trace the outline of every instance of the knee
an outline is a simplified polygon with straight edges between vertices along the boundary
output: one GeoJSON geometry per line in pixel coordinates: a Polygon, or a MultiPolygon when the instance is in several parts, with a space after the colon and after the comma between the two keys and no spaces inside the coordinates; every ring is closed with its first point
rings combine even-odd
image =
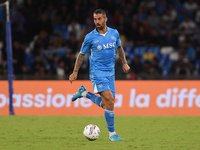
{"type": "Polygon", "coordinates": [[[105,99],[107,104],[112,105],[114,105],[114,101],[115,101],[113,96],[107,96],[109,97],[105,97],[107,98],[105,99]]]}
{"type": "Polygon", "coordinates": [[[112,97],[108,98],[107,98],[105,102],[106,104],[105,105],[105,109],[110,110],[114,110],[114,98],[112,97]]]}

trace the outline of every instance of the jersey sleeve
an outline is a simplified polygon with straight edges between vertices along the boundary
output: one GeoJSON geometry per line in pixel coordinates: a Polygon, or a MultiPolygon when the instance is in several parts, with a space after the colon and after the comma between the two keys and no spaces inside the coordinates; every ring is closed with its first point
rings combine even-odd
{"type": "Polygon", "coordinates": [[[83,43],[81,48],[80,53],[85,54],[87,53],[90,48],[90,44],[89,37],[90,36],[86,35],[83,43]]]}
{"type": "Polygon", "coordinates": [[[116,29],[116,47],[119,47],[121,44],[121,40],[119,34],[119,33],[116,29]]]}

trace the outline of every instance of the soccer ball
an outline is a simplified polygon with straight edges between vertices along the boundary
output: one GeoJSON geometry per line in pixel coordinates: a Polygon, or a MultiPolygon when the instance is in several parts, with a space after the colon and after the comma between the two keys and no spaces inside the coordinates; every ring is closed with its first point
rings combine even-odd
{"type": "Polygon", "coordinates": [[[99,136],[100,135],[100,131],[99,127],[93,124],[90,124],[86,126],[83,131],[83,135],[86,136],[84,137],[90,141],[96,140],[99,136]]]}

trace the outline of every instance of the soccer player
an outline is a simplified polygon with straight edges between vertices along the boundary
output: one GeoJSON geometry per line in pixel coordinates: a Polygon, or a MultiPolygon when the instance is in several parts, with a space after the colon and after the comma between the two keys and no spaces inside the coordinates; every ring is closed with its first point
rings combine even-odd
{"type": "Polygon", "coordinates": [[[114,112],[115,90],[115,68],[114,70],[115,62],[115,56],[117,52],[121,60],[123,65],[122,67],[124,72],[128,73],[130,69],[129,65],[127,63],[125,56],[124,51],[121,45],[121,41],[117,30],[107,27],[106,23],[107,19],[105,11],[101,9],[97,9],[93,15],[96,28],[92,31],[86,35],[79,54],[78,55],[75,64],[73,72],[69,77],[71,83],[77,79],[78,72],[81,65],[83,61],[85,55],[89,50],[90,70],[89,68],[90,79],[92,82],[93,88],[93,92],[100,94],[100,97],[86,90],[85,86],[80,86],[77,93],[73,94],[72,101],[74,101],[78,98],[85,97],[89,99],[93,102],[100,107],[104,109],[105,120],[106,120],[109,133],[109,141],[124,141],[116,134],[114,126],[114,112]]]}

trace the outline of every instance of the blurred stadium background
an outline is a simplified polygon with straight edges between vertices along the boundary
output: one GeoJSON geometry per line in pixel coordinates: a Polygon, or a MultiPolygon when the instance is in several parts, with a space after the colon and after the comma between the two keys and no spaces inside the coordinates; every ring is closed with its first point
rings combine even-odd
{"type": "MultiPolygon", "coordinates": [[[[68,79],[69,74],[72,72],[76,56],[79,51],[85,35],[94,28],[93,19],[93,11],[100,7],[106,11],[108,19],[107,25],[116,29],[120,32],[122,42],[131,70],[128,75],[123,73],[120,60],[116,57],[116,79],[145,80],[153,79],[155,80],[160,79],[164,80],[171,79],[200,79],[200,25],[200,0],[142,0],[140,1],[134,0],[61,0],[57,1],[53,0],[10,0],[10,14],[12,26],[12,39],[14,78],[15,80],[40,79],[68,79]]],[[[5,26],[5,7],[0,7],[0,79],[4,80],[7,79],[7,72],[5,26]]],[[[78,79],[88,79],[88,60],[87,56],[80,70],[78,79]]],[[[6,0],[0,0],[1,4],[6,0]]]]}

